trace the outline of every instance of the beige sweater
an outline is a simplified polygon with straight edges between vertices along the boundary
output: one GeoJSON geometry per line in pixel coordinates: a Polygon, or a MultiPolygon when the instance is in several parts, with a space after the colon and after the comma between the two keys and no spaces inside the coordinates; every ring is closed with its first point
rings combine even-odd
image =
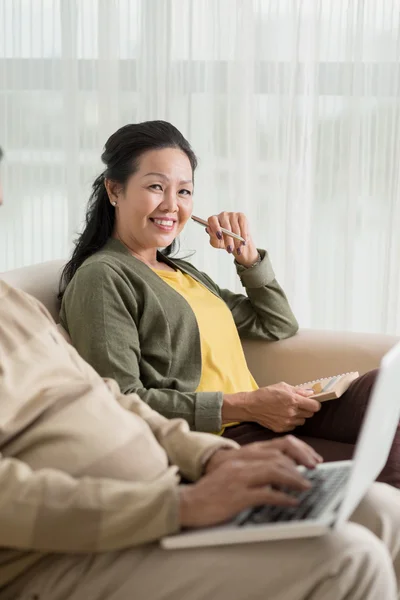
{"type": "Polygon", "coordinates": [[[0,281],[0,548],[0,587],[13,579],[46,553],[92,553],[109,551],[152,541],[179,530],[179,472],[193,482],[201,476],[203,465],[217,448],[235,444],[212,435],[190,432],[187,423],[181,420],[168,420],[150,408],[134,394],[123,396],[114,380],[103,381],[63,338],[47,311],[34,299],[0,281]]]}

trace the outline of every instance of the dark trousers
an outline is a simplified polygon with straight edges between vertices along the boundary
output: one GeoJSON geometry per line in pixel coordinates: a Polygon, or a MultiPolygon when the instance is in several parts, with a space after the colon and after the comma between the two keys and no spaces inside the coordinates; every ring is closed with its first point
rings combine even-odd
{"type": "MultiPolygon", "coordinates": [[[[311,445],[327,461],[346,460],[353,456],[355,445],[378,371],[373,370],[355,380],[344,395],[339,399],[322,403],[320,411],[306,421],[304,425],[295,429],[292,434],[311,445]]],[[[286,434],[277,434],[255,423],[243,423],[236,426],[228,428],[224,431],[224,437],[230,438],[242,445],[257,441],[269,440],[286,434]]],[[[388,483],[400,489],[400,426],[398,426],[392,447],[386,465],[377,480],[388,483]]],[[[376,423],[377,431],[380,423],[376,423]]]]}

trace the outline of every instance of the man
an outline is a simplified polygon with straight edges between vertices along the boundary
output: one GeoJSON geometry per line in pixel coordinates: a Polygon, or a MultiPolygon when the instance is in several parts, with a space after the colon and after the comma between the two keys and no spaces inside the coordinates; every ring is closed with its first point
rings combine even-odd
{"type": "Polygon", "coordinates": [[[300,491],[308,486],[295,467],[296,462],[313,468],[320,460],[313,450],[291,436],[238,448],[235,443],[218,437],[189,431],[185,421],[164,419],[134,395],[123,396],[114,381],[103,381],[62,337],[48,313],[36,300],[0,281],[0,511],[0,600],[101,600],[142,600],[241,599],[286,600],[397,599],[400,574],[400,496],[396,489],[376,483],[353,515],[353,523],[317,539],[294,540],[179,551],[162,551],[156,540],[183,527],[200,527],[224,522],[244,508],[265,503],[289,504],[294,500],[276,489],[283,485],[300,491]],[[181,486],[178,472],[193,483],[181,486]]]}

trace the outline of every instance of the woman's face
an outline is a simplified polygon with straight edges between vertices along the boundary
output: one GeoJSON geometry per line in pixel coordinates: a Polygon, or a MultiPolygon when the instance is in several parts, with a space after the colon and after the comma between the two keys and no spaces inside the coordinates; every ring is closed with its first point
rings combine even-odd
{"type": "Polygon", "coordinates": [[[192,212],[193,181],[191,164],[185,153],[175,147],[147,152],[141,156],[138,171],[130,177],[124,190],[111,182],[107,182],[107,188],[111,201],[117,200],[115,233],[133,249],[142,250],[147,250],[169,246],[179,234],[190,217],[192,212]]]}

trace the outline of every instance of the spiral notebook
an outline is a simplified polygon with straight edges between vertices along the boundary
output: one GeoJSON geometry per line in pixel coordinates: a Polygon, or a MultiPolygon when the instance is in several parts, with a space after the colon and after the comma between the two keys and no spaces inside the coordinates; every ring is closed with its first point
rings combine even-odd
{"type": "Polygon", "coordinates": [[[359,372],[350,372],[334,376],[319,379],[301,384],[295,387],[306,389],[312,389],[315,393],[311,397],[316,399],[321,402],[324,401],[336,399],[343,395],[347,390],[352,382],[359,377],[359,372]]]}

